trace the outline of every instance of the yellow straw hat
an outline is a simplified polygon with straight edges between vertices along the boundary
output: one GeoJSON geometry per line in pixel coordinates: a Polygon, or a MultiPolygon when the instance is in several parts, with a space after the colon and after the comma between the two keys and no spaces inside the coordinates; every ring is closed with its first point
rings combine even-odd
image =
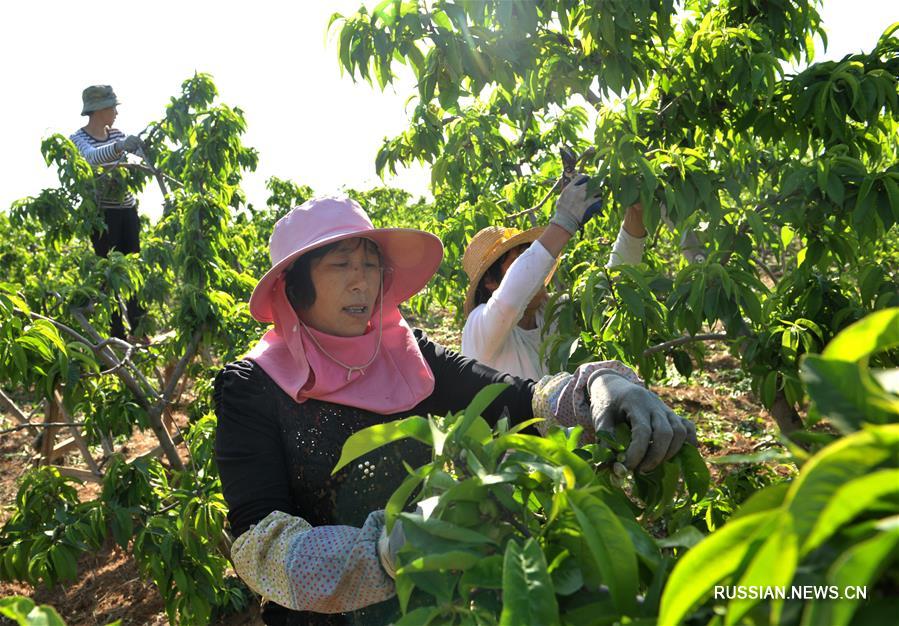
{"type": "MultiPolygon", "coordinates": [[[[466,295],[463,311],[466,319],[474,307],[474,299],[478,284],[486,271],[500,258],[508,251],[520,245],[531,243],[539,238],[545,227],[537,227],[524,231],[513,228],[491,226],[483,229],[476,233],[467,247],[462,258],[462,266],[469,279],[469,285],[466,295]]],[[[558,258],[554,267],[547,277],[544,283],[548,285],[559,262],[558,258]]]]}

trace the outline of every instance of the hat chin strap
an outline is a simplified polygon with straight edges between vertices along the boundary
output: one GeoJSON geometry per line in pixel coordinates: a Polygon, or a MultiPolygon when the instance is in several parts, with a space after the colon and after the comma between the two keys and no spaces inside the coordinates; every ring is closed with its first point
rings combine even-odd
{"type": "Polygon", "coordinates": [[[307,336],[309,336],[322,353],[335,363],[343,368],[347,369],[347,383],[351,380],[353,371],[358,371],[361,375],[365,375],[365,369],[373,363],[379,354],[383,331],[383,311],[384,285],[383,274],[380,283],[378,337],[375,349],[370,359],[364,364],[360,366],[355,366],[347,364],[335,357],[325,349],[306,325],[297,315],[299,322],[307,332],[307,336]]]}

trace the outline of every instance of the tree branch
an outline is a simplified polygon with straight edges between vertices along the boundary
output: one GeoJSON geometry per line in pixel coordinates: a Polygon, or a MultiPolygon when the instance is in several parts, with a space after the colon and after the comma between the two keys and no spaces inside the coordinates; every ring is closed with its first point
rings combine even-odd
{"type": "Polygon", "coordinates": [[[202,329],[196,331],[192,337],[183,356],[176,365],[163,391],[162,400],[165,405],[168,405],[175,391],[178,382],[183,375],[187,367],[197,352],[202,335],[202,329]]]}
{"type": "Polygon", "coordinates": [[[762,259],[755,256],[751,256],[752,260],[758,265],[775,285],[779,282],[777,278],[772,271],[762,259]]]}
{"type": "MultiPolygon", "coordinates": [[[[156,435],[165,454],[171,465],[177,469],[183,471],[184,467],[176,448],[167,430],[162,422],[161,416],[165,403],[156,390],[144,379],[148,387],[153,400],[152,404],[138,382],[127,369],[120,367],[120,363],[107,344],[103,347],[98,349],[98,354],[110,368],[114,368],[115,372],[134,395],[139,404],[147,413],[153,431],[156,435]]],[[[73,309],[72,313],[79,323],[92,338],[97,345],[101,344],[102,340],[99,334],[90,324],[81,311],[73,309]]]]}
{"type": "Polygon", "coordinates": [[[705,334],[685,336],[656,345],[645,350],[641,355],[645,357],[660,352],[664,352],[674,347],[688,343],[699,341],[713,341],[726,340],[730,338],[726,333],[714,333],[710,334],[705,334]]]}
{"type": "Polygon", "coordinates": [[[102,474],[90,452],[89,448],[86,441],[79,430],[78,426],[82,426],[83,424],[77,424],[73,422],[64,405],[63,400],[58,390],[54,390],[54,395],[53,400],[58,404],[58,409],[64,420],[69,423],[70,431],[81,454],[92,473],[96,475],[98,478],[102,478],[102,474]]]}
{"type": "Polygon", "coordinates": [[[72,309],[73,315],[85,331],[90,335],[93,342],[85,340],[86,344],[91,347],[108,368],[114,369],[115,373],[132,392],[139,405],[146,410],[150,409],[151,405],[144,390],[127,369],[122,368],[119,360],[109,347],[110,342],[104,342],[99,334],[88,321],[80,310],[72,309]]]}
{"type": "MultiPolygon", "coordinates": [[[[555,181],[553,186],[538,203],[538,204],[528,209],[512,214],[506,216],[506,221],[509,222],[515,218],[533,213],[541,209],[544,205],[556,191],[561,189],[565,178],[564,174],[555,181]]],[[[578,164],[595,153],[595,149],[591,146],[585,150],[582,154],[578,156],[576,163],[578,164]]]]}
{"type": "Polygon", "coordinates": [[[38,434],[39,425],[32,423],[28,417],[2,389],[0,389],[0,404],[12,414],[12,416],[22,425],[12,430],[18,430],[24,428],[31,428],[34,434],[38,434]]]}
{"type": "Polygon", "coordinates": [[[64,421],[60,422],[46,422],[22,424],[12,427],[0,430],[0,434],[6,434],[26,429],[36,429],[52,427],[56,428],[65,427],[77,427],[86,425],[86,422],[79,422],[64,421]]]}

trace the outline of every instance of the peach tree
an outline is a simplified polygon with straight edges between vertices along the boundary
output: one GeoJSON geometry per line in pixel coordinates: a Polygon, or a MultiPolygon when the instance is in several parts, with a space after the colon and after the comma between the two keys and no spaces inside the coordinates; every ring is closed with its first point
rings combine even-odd
{"type": "Polygon", "coordinates": [[[382,173],[415,162],[430,164],[435,208],[419,222],[444,237],[448,257],[433,295],[444,305],[458,307],[465,286],[459,258],[473,232],[489,224],[527,225],[547,222],[560,172],[559,149],[573,148],[605,204],[605,215],[592,223],[564,258],[560,296],[547,310],[555,325],[543,344],[553,369],[569,367],[598,356],[631,361],[648,380],[664,375],[667,358],[686,376],[702,358],[702,340],[726,341],[740,358],[757,394],[785,432],[801,427],[800,413],[808,399],[798,374],[800,356],[819,352],[839,330],[870,312],[899,303],[896,223],[899,218],[899,159],[895,139],[899,117],[899,25],[888,26],[870,51],[814,64],[814,37],[827,38],[814,1],[760,2],[752,0],[658,0],[418,1],[385,0],[370,10],[332,17],[341,67],[351,76],[385,87],[401,72],[414,74],[418,89],[409,95],[409,129],[385,141],[375,160],[382,173]],[[649,238],[643,264],[607,271],[603,268],[625,207],[641,202],[649,238]],[[688,231],[696,234],[705,250],[703,262],[688,263],[678,257],[678,242],[688,231]]]}

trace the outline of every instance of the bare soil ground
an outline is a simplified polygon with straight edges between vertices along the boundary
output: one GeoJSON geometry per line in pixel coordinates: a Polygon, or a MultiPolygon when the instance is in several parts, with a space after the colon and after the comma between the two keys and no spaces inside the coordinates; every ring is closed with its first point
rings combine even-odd
{"type": "MultiPolygon", "coordinates": [[[[750,453],[765,447],[776,447],[776,425],[749,392],[747,380],[740,370],[737,360],[722,350],[712,348],[702,368],[686,381],[672,370],[669,379],[652,388],[681,415],[693,419],[697,426],[702,453],[708,458],[750,453]]],[[[0,582],[0,596],[23,595],[31,597],[38,603],[54,605],[69,626],[105,625],[118,619],[125,625],[160,625],[168,623],[161,598],[152,584],[143,580],[128,552],[110,542],[97,553],[84,555],[79,562],[80,577],[75,585],[35,588],[27,584],[0,582]]],[[[0,524],[6,521],[14,510],[18,479],[31,464],[33,436],[25,430],[0,436],[0,524]]],[[[427,329],[431,338],[452,348],[459,350],[460,336],[447,311],[411,322],[427,329]]],[[[128,444],[128,457],[152,449],[157,444],[152,432],[137,434],[128,444]]],[[[257,604],[248,610],[218,623],[232,626],[260,623],[257,604]]],[[[97,494],[97,486],[85,485],[81,495],[88,500],[97,494]]],[[[12,419],[0,414],[0,429],[12,427],[12,419]]],[[[187,421],[183,413],[176,413],[176,421],[183,427],[187,421]]],[[[722,466],[712,465],[713,474],[717,475],[722,466]]],[[[777,471],[787,474],[790,468],[780,466],[777,471]]]]}

